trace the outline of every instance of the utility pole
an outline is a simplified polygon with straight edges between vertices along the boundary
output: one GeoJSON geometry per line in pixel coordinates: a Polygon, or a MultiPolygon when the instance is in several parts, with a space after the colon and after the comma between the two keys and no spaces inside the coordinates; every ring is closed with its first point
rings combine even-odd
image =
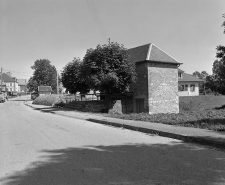
{"type": "Polygon", "coordinates": [[[2,66],[1,68],[1,91],[3,90],[2,83],[2,79],[3,81],[2,76],[2,66]]]}
{"type": "Polygon", "coordinates": [[[58,81],[58,71],[56,69],[57,75],[57,94],[59,94],[58,81]]]}
{"type": "Polygon", "coordinates": [[[110,37],[108,40],[108,44],[110,45],[110,37]]]}

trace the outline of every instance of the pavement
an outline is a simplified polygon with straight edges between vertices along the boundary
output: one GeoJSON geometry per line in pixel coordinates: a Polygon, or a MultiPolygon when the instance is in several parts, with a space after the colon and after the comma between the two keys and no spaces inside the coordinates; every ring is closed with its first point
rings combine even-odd
{"type": "Polygon", "coordinates": [[[36,105],[32,104],[32,101],[25,101],[25,105],[37,110],[44,112],[51,113],[63,116],[79,119],[85,120],[101,124],[113,126],[145,133],[154,134],[165,137],[181,140],[185,142],[195,143],[212,147],[217,148],[225,149],[225,132],[220,132],[204,129],[195,128],[178,126],[174,125],[170,125],[159,123],[146,122],[142,121],[126,120],[108,117],[98,114],[75,111],[75,110],[63,108],[55,108],[50,106],[40,105],[36,105]]]}

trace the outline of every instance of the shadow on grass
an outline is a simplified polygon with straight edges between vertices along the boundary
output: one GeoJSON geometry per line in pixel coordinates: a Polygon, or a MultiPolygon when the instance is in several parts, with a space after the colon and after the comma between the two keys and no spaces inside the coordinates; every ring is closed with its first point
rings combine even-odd
{"type": "Polygon", "coordinates": [[[215,107],[215,109],[220,110],[221,109],[225,109],[225,105],[220,106],[222,107],[215,107]]]}
{"type": "Polygon", "coordinates": [[[169,144],[135,145],[103,146],[88,146],[81,148],[69,148],[54,150],[47,150],[41,151],[42,155],[38,161],[32,163],[26,170],[14,173],[10,176],[0,180],[4,185],[73,185],[97,185],[116,184],[120,185],[125,184],[145,185],[150,184],[163,184],[168,185],[175,184],[202,185],[221,184],[225,184],[225,152],[221,150],[219,151],[205,148],[201,148],[197,146],[177,143],[171,143],[169,144]]]}
{"type": "Polygon", "coordinates": [[[204,118],[206,119],[201,119],[194,121],[188,121],[183,124],[179,124],[182,126],[188,127],[192,127],[206,129],[217,131],[225,133],[225,118],[204,118]]]}

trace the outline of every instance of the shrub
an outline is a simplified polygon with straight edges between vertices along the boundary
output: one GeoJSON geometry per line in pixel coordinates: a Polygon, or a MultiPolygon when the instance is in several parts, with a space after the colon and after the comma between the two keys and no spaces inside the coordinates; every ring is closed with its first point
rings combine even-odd
{"type": "Polygon", "coordinates": [[[36,98],[33,102],[33,104],[42,105],[52,106],[57,102],[61,101],[62,97],[61,99],[60,95],[50,94],[52,95],[43,95],[36,98]]]}

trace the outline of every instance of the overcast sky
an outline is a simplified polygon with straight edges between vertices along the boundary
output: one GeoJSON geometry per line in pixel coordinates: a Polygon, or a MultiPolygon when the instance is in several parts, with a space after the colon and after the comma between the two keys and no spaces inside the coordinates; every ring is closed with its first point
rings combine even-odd
{"type": "Polygon", "coordinates": [[[221,26],[223,21],[222,14],[225,13],[225,0],[0,0],[0,65],[4,70],[2,71],[10,70],[16,78],[28,78],[32,75],[33,71],[31,67],[36,59],[49,59],[54,66],[60,71],[63,67],[75,57],[83,58],[87,49],[94,48],[99,44],[106,44],[109,37],[112,42],[117,42],[124,45],[127,49],[149,43],[153,43],[183,64],[180,68],[186,72],[191,74],[195,71],[206,71],[211,74],[212,72],[212,65],[215,59],[216,49],[216,45],[225,45],[225,35],[221,26]]]}

